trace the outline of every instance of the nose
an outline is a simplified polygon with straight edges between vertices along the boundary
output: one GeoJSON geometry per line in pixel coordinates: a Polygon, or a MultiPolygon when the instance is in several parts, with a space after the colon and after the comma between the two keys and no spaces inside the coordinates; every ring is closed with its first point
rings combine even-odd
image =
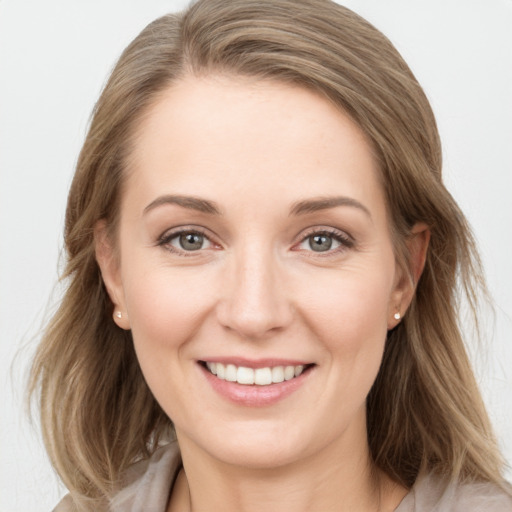
{"type": "Polygon", "coordinates": [[[269,251],[265,254],[260,250],[248,248],[240,254],[232,256],[235,261],[231,261],[224,281],[220,299],[217,304],[217,318],[221,325],[246,339],[262,339],[285,328],[291,323],[293,316],[292,306],[286,295],[282,271],[276,259],[269,251]]]}

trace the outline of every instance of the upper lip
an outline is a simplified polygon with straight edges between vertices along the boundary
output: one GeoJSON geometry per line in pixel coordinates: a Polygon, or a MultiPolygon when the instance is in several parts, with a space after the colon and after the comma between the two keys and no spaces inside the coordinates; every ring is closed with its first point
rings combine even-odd
{"type": "Polygon", "coordinates": [[[225,365],[232,364],[238,367],[245,367],[254,369],[267,367],[286,366],[297,366],[302,365],[304,366],[313,364],[311,362],[297,359],[268,358],[254,359],[249,359],[241,357],[231,357],[209,357],[199,360],[202,362],[221,363],[225,365]]]}

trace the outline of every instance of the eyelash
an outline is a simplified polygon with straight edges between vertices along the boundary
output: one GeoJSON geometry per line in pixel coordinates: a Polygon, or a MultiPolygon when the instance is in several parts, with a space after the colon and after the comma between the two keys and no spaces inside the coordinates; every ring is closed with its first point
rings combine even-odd
{"type": "Polygon", "coordinates": [[[168,231],[159,237],[157,245],[175,254],[186,257],[194,256],[202,250],[188,251],[183,249],[179,249],[170,244],[172,241],[182,235],[186,234],[197,235],[201,236],[212,245],[216,245],[202,228],[192,227],[185,227],[175,228],[174,230],[168,231]]]}
{"type": "Polygon", "coordinates": [[[330,238],[339,243],[338,247],[324,251],[305,250],[304,251],[315,255],[315,257],[327,257],[335,255],[346,250],[354,247],[355,243],[354,239],[342,231],[332,228],[326,229],[312,228],[304,234],[298,244],[295,244],[293,250],[302,250],[301,248],[294,249],[315,236],[324,236],[330,238]]]}
{"type": "MultiPolygon", "coordinates": [[[[304,234],[298,243],[294,244],[291,250],[298,251],[302,250],[305,252],[316,254],[317,257],[328,257],[354,247],[355,243],[352,237],[343,232],[336,229],[324,229],[312,228],[304,234]],[[301,249],[297,247],[306,242],[314,236],[324,236],[330,238],[339,243],[338,247],[324,251],[317,251],[301,249]]],[[[170,244],[173,240],[184,234],[199,235],[213,245],[219,245],[214,243],[202,228],[192,227],[182,227],[166,232],[159,237],[157,244],[158,245],[175,254],[186,257],[193,256],[205,249],[200,249],[193,251],[188,251],[183,249],[179,249],[170,244]]]]}

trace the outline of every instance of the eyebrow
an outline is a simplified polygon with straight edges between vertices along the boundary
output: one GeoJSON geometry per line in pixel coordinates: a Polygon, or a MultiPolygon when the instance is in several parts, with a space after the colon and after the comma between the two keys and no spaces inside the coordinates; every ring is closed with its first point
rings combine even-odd
{"type": "MultiPolygon", "coordinates": [[[[340,206],[346,206],[358,208],[371,218],[371,213],[362,203],[352,198],[344,196],[337,196],[333,197],[323,197],[295,202],[290,210],[290,215],[302,215],[333,208],[340,206]]],[[[221,215],[220,209],[215,202],[191,196],[175,195],[165,195],[157,198],[144,208],[144,214],[162,205],[173,204],[186,208],[213,215],[221,215]]]]}
{"type": "Polygon", "coordinates": [[[146,206],[143,212],[144,214],[160,206],[168,204],[174,204],[184,208],[198,211],[204,213],[214,215],[221,215],[219,207],[212,201],[191,196],[173,195],[165,195],[159,197],[146,206]]]}
{"type": "Polygon", "coordinates": [[[372,217],[368,208],[358,201],[352,198],[344,196],[336,196],[332,197],[322,197],[300,201],[293,205],[290,211],[290,215],[301,215],[333,208],[340,206],[347,206],[356,208],[362,211],[371,219],[372,217]]]}

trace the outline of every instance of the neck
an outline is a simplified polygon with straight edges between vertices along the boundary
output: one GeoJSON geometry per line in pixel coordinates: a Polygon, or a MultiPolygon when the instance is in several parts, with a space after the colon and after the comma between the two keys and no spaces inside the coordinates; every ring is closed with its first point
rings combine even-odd
{"type": "Polygon", "coordinates": [[[249,468],[227,464],[204,453],[199,459],[196,446],[180,442],[184,467],[176,482],[168,512],[216,510],[227,512],[254,512],[264,510],[279,512],[334,511],[339,512],[381,512],[394,510],[407,491],[395,484],[372,465],[366,440],[359,449],[354,449],[354,445],[348,444],[350,450],[342,443],[331,444],[313,456],[275,468],[249,468]]]}

